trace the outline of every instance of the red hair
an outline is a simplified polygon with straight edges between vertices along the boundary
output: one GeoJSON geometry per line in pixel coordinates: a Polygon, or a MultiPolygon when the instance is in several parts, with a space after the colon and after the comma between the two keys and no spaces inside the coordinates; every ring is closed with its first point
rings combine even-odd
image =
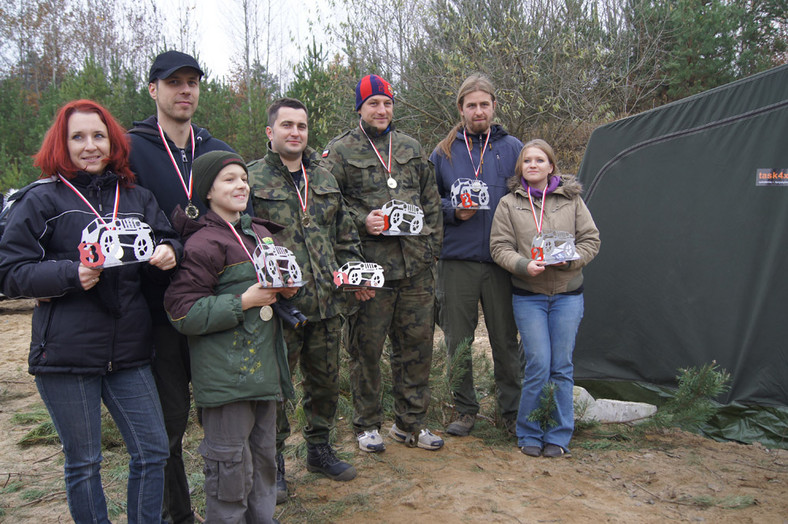
{"type": "Polygon", "coordinates": [[[60,108],[53,123],[46,133],[39,151],[34,156],[34,166],[39,167],[42,172],[39,178],[46,178],[59,173],[68,179],[74,178],[79,169],[71,160],[68,148],[68,123],[71,116],[74,112],[91,113],[96,113],[107,127],[110,150],[107,168],[117,174],[123,186],[128,187],[134,183],[135,177],[129,166],[130,145],[125,131],[106,108],[91,100],[81,99],[69,102],[60,108]]]}

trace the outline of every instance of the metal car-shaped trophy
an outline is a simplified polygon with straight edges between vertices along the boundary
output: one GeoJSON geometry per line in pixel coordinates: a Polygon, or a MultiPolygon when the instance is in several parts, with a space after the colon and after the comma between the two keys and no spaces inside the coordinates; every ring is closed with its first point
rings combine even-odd
{"type": "Polygon", "coordinates": [[[580,255],[576,251],[574,241],[574,237],[571,233],[563,231],[547,231],[535,236],[532,242],[532,258],[535,260],[543,260],[547,264],[557,264],[573,260],[579,259],[580,255]]]}
{"type": "Polygon", "coordinates": [[[256,248],[253,254],[253,263],[259,279],[264,286],[277,288],[282,287],[299,287],[303,286],[301,269],[292,252],[285,247],[261,242],[256,248]]]}
{"type": "Polygon", "coordinates": [[[461,178],[454,181],[450,189],[452,206],[457,209],[466,209],[470,208],[479,209],[489,209],[490,197],[487,184],[481,180],[468,178],[461,178]]]}
{"type": "Polygon", "coordinates": [[[360,287],[372,287],[379,288],[383,286],[384,280],[384,270],[379,264],[357,261],[352,261],[346,263],[338,270],[333,273],[334,277],[334,282],[337,287],[343,286],[360,287]]]}
{"type": "Polygon", "coordinates": [[[151,227],[137,218],[129,218],[104,220],[97,218],[83,229],[79,249],[81,262],[88,267],[110,267],[128,263],[144,262],[150,259],[154,251],[155,245],[151,227]],[[131,248],[134,256],[134,260],[124,260],[124,247],[131,248]]]}
{"type": "Polygon", "coordinates": [[[422,229],[424,222],[424,213],[422,209],[415,205],[407,203],[403,201],[394,199],[383,205],[381,209],[384,215],[384,230],[381,234],[392,236],[419,235],[422,229]],[[407,231],[403,231],[399,226],[407,226],[407,231]]]}

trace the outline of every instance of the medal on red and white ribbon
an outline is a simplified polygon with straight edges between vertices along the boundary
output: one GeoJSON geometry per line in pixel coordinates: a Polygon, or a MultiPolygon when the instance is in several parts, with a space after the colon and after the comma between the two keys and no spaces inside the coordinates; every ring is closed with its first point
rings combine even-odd
{"type": "Polygon", "coordinates": [[[308,203],[308,194],[309,184],[308,175],[302,162],[301,164],[301,168],[304,180],[304,196],[302,197],[297,185],[296,183],[295,186],[296,192],[299,199],[300,206],[302,210],[302,223],[304,227],[308,227],[310,225],[311,221],[307,211],[308,203]]]}
{"type": "MultiPolygon", "coordinates": [[[[106,258],[98,238],[93,242],[89,242],[85,240],[87,234],[83,230],[82,239],[78,247],[81,262],[86,266],[93,268],[102,266],[106,263],[106,258]]],[[[111,227],[81,192],[63,176],[58,174],[60,180],[80,198],[98,219],[105,228],[111,228],[111,227]]],[[[107,255],[111,256],[115,261],[121,261],[123,257],[124,253],[122,246],[117,242],[108,243],[109,249],[107,255]]],[[[119,206],[119,182],[116,182],[115,197],[111,224],[115,224],[119,206]]]]}
{"type": "Polygon", "coordinates": [[[363,133],[367,138],[376,155],[388,174],[387,184],[389,188],[394,189],[398,186],[397,181],[392,177],[391,170],[392,141],[392,133],[389,132],[388,164],[384,161],[382,156],[372,141],[363,128],[360,122],[359,126],[363,133]]]}
{"type": "Polygon", "coordinates": [[[475,166],[472,156],[471,144],[469,144],[465,128],[463,128],[463,132],[464,140],[471,164],[474,171],[475,178],[478,180],[480,174],[482,170],[483,164],[483,158],[487,147],[489,143],[491,132],[488,131],[486,139],[481,149],[480,154],[480,162],[478,167],[475,166]]]}
{"type": "Polygon", "coordinates": [[[544,240],[542,236],[543,220],[544,210],[546,206],[546,186],[542,199],[542,204],[540,212],[540,216],[538,220],[537,219],[532,196],[531,197],[530,187],[527,192],[537,232],[532,241],[531,254],[533,260],[541,261],[545,261],[544,252],[544,240]]]}
{"type": "MultiPolygon", "coordinates": [[[[157,121],[158,131],[163,144],[164,148],[168,155],[184,190],[188,201],[184,211],[189,218],[194,219],[198,218],[199,214],[198,208],[192,203],[193,181],[192,171],[190,166],[188,184],[184,181],[184,177],[167,143],[163,130],[157,121]]],[[[192,153],[192,163],[194,162],[195,148],[195,140],[193,130],[190,125],[190,137],[192,153]]]]}

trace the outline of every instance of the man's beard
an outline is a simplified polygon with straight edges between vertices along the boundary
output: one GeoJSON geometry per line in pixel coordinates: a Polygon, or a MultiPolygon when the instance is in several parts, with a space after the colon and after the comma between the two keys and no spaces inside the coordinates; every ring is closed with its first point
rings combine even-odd
{"type": "Polygon", "coordinates": [[[490,126],[490,120],[483,121],[479,121],[473,122],[474,121],[466,122],[466,129],[470,132],[474,134],[482,134],[487,132],[490,126]]]}

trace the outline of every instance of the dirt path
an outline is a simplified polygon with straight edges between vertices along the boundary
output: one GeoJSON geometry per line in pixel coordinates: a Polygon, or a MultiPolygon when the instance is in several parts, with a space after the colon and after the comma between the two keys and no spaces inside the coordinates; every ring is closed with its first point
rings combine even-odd
{"type": "MultiPolygon", "coordinates": [[[[653,435],[634,444],[596,439],[581,433],[574,438],[572,459],[529,459],[512,446],[489,446],[477,437],[457,438],[445,436],[445,449],[435,452],[407,448],[387,440],[388,450],[380,455],[359,453],[344,421],[340,421],[341,449],[359,470],[359,477],[350,483],[336,483],[305,471],[302,460],[288,457],[288,471],[294,496],[288,504],[277,508],[281,522],[322,522],[369,521],[384,523],[461,522],[531,523],[536,522],[681,522],[788,523],[788,451],[728,443],[719,443],[679,431],[653,435]]],[[[28,412],[41,405],[32,377],[25,372],[32,303],[23,301],[0,301],[0,428],[0,522],[34,522],[38,524],[70,522],[62,482],[62,458],[56,445],[21,448],[17,443],[31,425],[12,423],[13,414],[28,412]]],[[[106,474],[105,479],[110,489],[122,493],[123,481],[106,474]]]]}

